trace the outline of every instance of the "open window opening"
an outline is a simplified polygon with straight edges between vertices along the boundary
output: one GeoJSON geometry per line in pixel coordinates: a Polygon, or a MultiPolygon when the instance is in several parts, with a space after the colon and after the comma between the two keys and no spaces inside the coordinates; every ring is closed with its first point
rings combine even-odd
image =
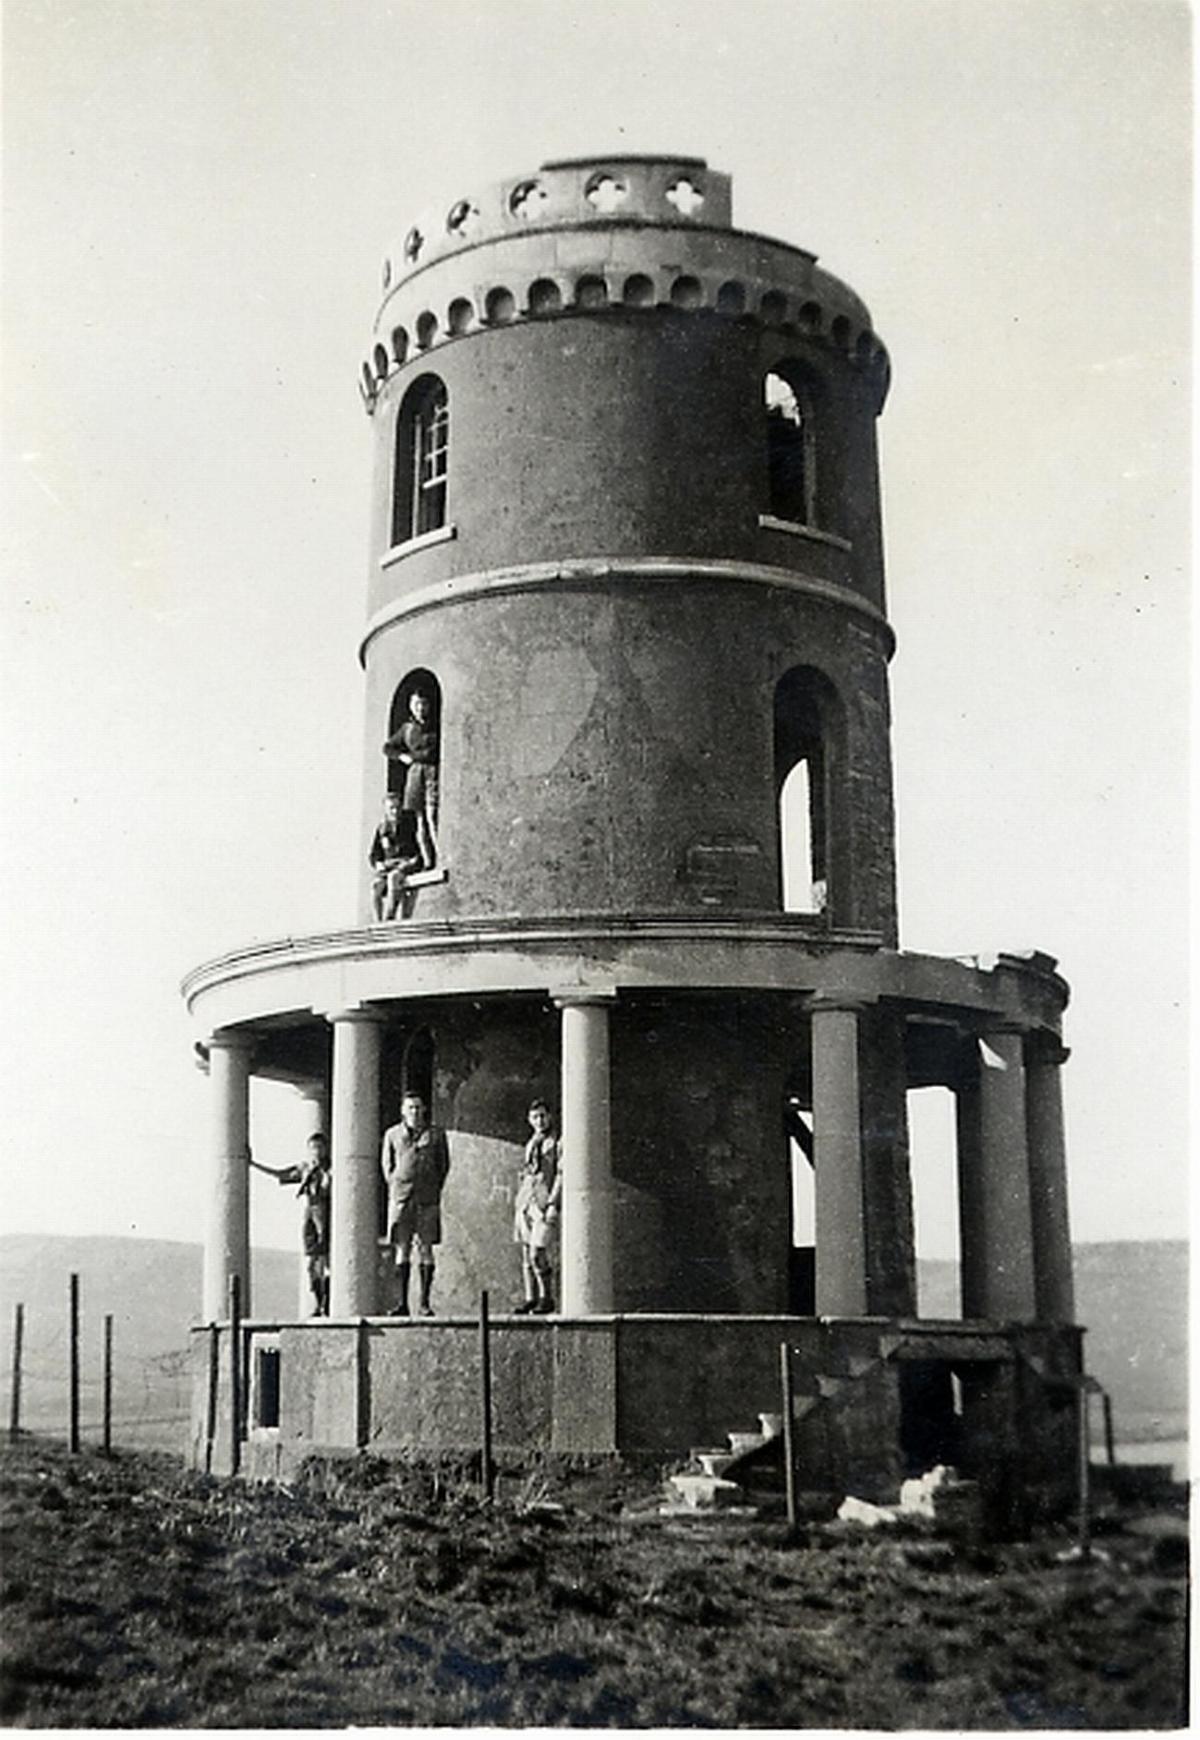
{"type": "Polygon", "coordinates": [[[449,435],[449,407],[446,386],[437,376],[424,375],[413,384],[400,405],[396,430],[392,526],[392,545],[399,545],[444,527],[447,522],[449,435]]]}
{"type": "Polygon", "coordinates": [[[269,1430],[278,1428],[280,1424],[281,1376],[280,1350],[277,1344],[263,1346],[254,1343],[254,1361],[251,1379],[252,1407],[252,1421],[255,1428],[269,1430]]]}
{"type": "Polygon", "coordinates": [[[778,812],[781,910],[818,916],[826,913],[830,906],[829,800],[831,747],[830,726],[835,714],[835,692],[825,677],[809,667],[796,667],[782,678],[776,688],[774,737],[776,798],[778,812]]]}
{"type": "Polygon", "coordinates": [[[899,1365],[900,1444],[904,1473],[910,1476],[920,1475],[941,1464],[957,1467],[962,1465],[964,1446],[964,1393],[962,1379],[946,1359],[905,1359],[899,1365]]]}
{"type": "Polygon", "coordinates": [[[1009,1515],[1018,1499],[1012,1488],[1012,1471],[997,1463],[996,1444],[1012,1407],[1008,1389],[1011,1369],[964,1346],[960,1355],[937,1358],[903,1358],[899,1363],[900,1443],[904,1472],[911,1477],[941,1464],[951,1466],[968,1479],[979,1483],[987,1511],[998,1505],[1002,1514],[1009,1515]]]}
{"type": "Polygon", "coordinates": [[[386,761],[385,798],[394,800],[390,806],[385,802],[385,816],[395,835],[395,855],[403,860],[416,859],[408,868],[430,870],[436,865],[440,783],[442,697],[439,683],[431,671],[420,667],[409,672],[394,691],[389,711],[387,735],[382,748],[386,761]]]}
{"type": "Polygon", "coordinates": [[[812,389],[800,370],[780,368],[764,376],[764,403],[768,481],[768,511],[773,517],[804,526],[817,525],[817,464],[812,389]]]}
{"type": "Polygon", "coordinates": [[[788,1310],[791,1315],[813,1316],[816,1309],[816,1270],[815,1153],[811,1110],[808,1105],[812,1095],[793,1082],[785,1091],[783,1103],[783,1125],[790,1181],[791,1223],[788,1268],[788,1310]]]}

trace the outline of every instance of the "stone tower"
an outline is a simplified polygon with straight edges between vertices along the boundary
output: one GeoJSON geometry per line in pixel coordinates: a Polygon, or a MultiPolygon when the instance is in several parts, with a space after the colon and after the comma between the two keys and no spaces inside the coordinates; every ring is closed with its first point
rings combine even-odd
{"type": "MultiPolygon", "coordinates": [[[[604,1429],[583,1426],[566,1378],[547,1403],[545,1442],[603,1449],[599,1441],[685,1442],[732,1371],[762,1365],[751,1323],[916,1319],[906,1093],[936,1082],[956,1093],[964,1320],[1050,1334],[1075,1358],[1058,1068],[1065,985],[1041,954],[966,963],[898,952],[887,670],[894,643],[886,614],[875,424],[888,390],[889,360],[862,301],[804,250],[732,227],[729,179],[694,158],[622,157],[550,163],[419,218],[395,244],[360,381],[375,447],[366,631],[361,900],[357,928],[232,954],[195,971],[184,988],[203,1029],[217,1100],[207,1313],[218,1318],[228,1274],[248,1272],[244,1161],[249,1076],[281,1076],[333,1110],[333,1319],[368,1319],[387,1307],[377,1146],[405,1086],[422,1091],[451,1142],[437,1302],[444,1320],[515,1288],[511,1201],[531,1097],[559,1110],[564,1138],[560,1321],[542,1325],[560,1377],[572,1333],[616,1399],[604,1429]],[[686,1319],[699,1327],[714,1369],[657,1418],[632,1369],[635,1327],[686,1319]],[[386,792],[408,805],[420,858],[395,917],[377,923],[367,853],[386,792]],[[793,1245],[791,1143],[815,1168],[815,1252],[793,1245]],[[396,751],[420,692],[427,752],[420,796],[396,751]],[[613,1326],[603,1357],[585,1329],[613,1326]]],[[[667,1330],[642,1371],[680,1358],[667,1330]]]]}
{"type": "MultiPolygon", "coordinates": [[[[807,1015],[786,1000],[798,952],[896,942],[883,583],[874,424],[887,384],[887,357],[859,300],[800,251],[731,231],[729,180],[690,160],[641,159],[555,164],[418,222],[395,247],[363,383],[377,442],[368,617],[364,840],[369,840],[388,772],[380,750],[414,680],[434,684],[442,747],[437,856],[446,880],[420,891],[411,921],[469,927],[472,954],[493,953],[502,997],[437,1022],[438,1103],[468,1095],[475,1106],[471,1166],[489,1186],[456,1213],[477,1223],[481,1248],[498,1242],[483,1217],[503,1200],[488,1162],[511,1176],[511,1145],[532,1091],[557,1099],[554,992],[609,1051],[612,1275],[592,1266],[583,1308],[762,1311],[787,1309],[790,1219],[785,1093],[808,1097],[807,1015]],[[783,913],[779,793],[797,761],[810,770],[812,882],[824,884],[822,910],[783,913]],[[566,977],[529,995],[526,938],[557,930],[566,977]],[[437,495],[416,474],[438,417],[437,495]]],[[[874,1017],[867,1168],[878,1235],[857,1308],[912,1308],[899,1017],[874,1017]]],[[[820,1253],[818,1291],[833,1295],[820,1253]]]]}

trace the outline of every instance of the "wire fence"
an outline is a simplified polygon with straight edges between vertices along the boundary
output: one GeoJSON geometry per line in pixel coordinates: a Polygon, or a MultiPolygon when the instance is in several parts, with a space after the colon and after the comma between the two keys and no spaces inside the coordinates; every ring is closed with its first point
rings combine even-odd
{"type": "MultiPolygon", "coordinates": [[[[103,1446],[184,1451],[191,1414],[191,1373],[189,1352],[184,1348],[142,1353],[123,1352],[110,1314],[105,1316],[104,1342],[94,1332],[97,1326],[65,1299],[61,1315],[44,1310],[33,1314],[21,1303],[15,1308],[12,1340],[0,1356],[0,1389],[9,1397],[9,1441],[26,1432],[103,1446]]],[[[71,1301],[78,1301],[78,1278],[72,1278],[71,1301]]]]}

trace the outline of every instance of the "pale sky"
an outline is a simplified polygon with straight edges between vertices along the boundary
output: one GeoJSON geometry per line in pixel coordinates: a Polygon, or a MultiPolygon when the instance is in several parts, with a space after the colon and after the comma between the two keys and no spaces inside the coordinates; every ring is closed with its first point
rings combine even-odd
{"type": "MultiPolygon", "coordinates": [[[[353,922],[361,729],[357,635],[365,615],[370,429],[356,391],[387,248],[421,210],[548,158],[633,150],[698,155],[734,177],[735,222],[808,248],[865,299],[893,358],[893,388],[881,422],[890,606],[899,646],[892,670],[903,946],[939,954],[1044,948],[1072,983],[1066,1083],[1074,1235],[1081,1240],[1178,1236],[1186,1229],[1186,702],[1188,673],[1190,20],[1185,6],[1156,0],[779,0],[476,4],[373,0],[10,0],[5,12],[4,837],[5,1230],[202,1237],[207,1103],[177,982],[189,966],[237,944],[353,922]]],[[[920,1249],[930,1256],[953,1250],[944,1145],[948,1095],[914,1107],[920,1249]]],[[[295,1159],[299,1106],[270,1088],[255,1092],[255,1152],[274,1165],[295,1159]]],[[[288,1244],[293,1207],[268,1180],[254,1183],[255,1242],[288,1244]]]]}

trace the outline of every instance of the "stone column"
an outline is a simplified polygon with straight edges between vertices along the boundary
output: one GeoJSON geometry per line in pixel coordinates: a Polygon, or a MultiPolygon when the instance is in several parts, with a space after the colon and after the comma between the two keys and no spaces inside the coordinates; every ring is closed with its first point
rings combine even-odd
{"type": "Polygon", "coordinates": [[[866,1237],[858,1055],[859,1003],[818,998],[810,1004],[816,1235],[816,1315],[848,1318],[867,1314],[866,1237]]]}
{"type": "Polygon", "coordinates": [[[961,1315],[966,1319],[986,1317],[986,1202],[982,1184],[982,1141],[977,1049],[972,1043],[972,1056],[966,1064],[955,1088],[957,1180],[959,1221],[961,1315]]]}
{"type": "Polygon", "coordinates": [[[333,1030],[331,1166],[332,1171],[330,1313],[333,1318],[372,1315],[376,1308],[378,1213],[378,1182],[381,1140],[379,1079],[382,1014],[360,1006],[328,1013],[333,1030]]]}
{"type": "MultiPolygon", "coordinates": [[[[315,1081],[306,1085],[295,1087],[304,1107],[303,1124],[300,1141],[304,1144],[294,1163],[300,1164],[307,1156],[307,1143],[314,1134],[329,1135],[329,1118],[328,1095],[324,1085],[315,1081]]],[[[312,1294],[308,1279],[306,1260],[301,1250],[298,1265],[297,1315],[302,1318],[310,1317],[313,1307],[312,1294]]],[[[298,1208],[297,1221],[300,1217],[298,1208]]]]}
{"type": "Polygon", "coordinates": [[[1072,1256],[1069,1219],[1061,1074],[1061,1067],[1070,1053],[1055,1043],[1041,1046],[1031,1054],[1026,1070],[1027,1124],[1037,1320],[1041,1322],[1070,1324],[1075,1321],[1072,1256]]]}
{"type": "Polygon", "coordinates": [[[1036,1316],[1033,1240],[1026,1116],[1026,1091],[1022,1032],[1012,1027],[996,1027],[983,1034],[979,1076],[981,1152],[976,1210],[982,1220],[976,1315],[998,1320],[1033,1321],[1036,1316]]]}
{"type": "Polygon", "coordinates": [[[611,1159],[609,1011],[616,992],[556,992],[553,999],[562,1012],[561,1041],[562,1158],[561,1239],[561,1312],[578,1316],[610,1313],[614,1308],[612,1237],[613,1199],[611,1159]]]}
{"type": "Polygon", "coordinates": [[[211,1177],[203,1275],[202,1310],[205,1321],[223,1320],[227,1314],[229,1281],[235,1273],[240,1278],[242,1311],[248,1312],[250,1304],[249,1218],[249,1068],[253,1041],[250,1036],[230,1031],[215,1033],[208,1042],[210,1103],[212,1108],[211,1143],[211,1177]]]}

